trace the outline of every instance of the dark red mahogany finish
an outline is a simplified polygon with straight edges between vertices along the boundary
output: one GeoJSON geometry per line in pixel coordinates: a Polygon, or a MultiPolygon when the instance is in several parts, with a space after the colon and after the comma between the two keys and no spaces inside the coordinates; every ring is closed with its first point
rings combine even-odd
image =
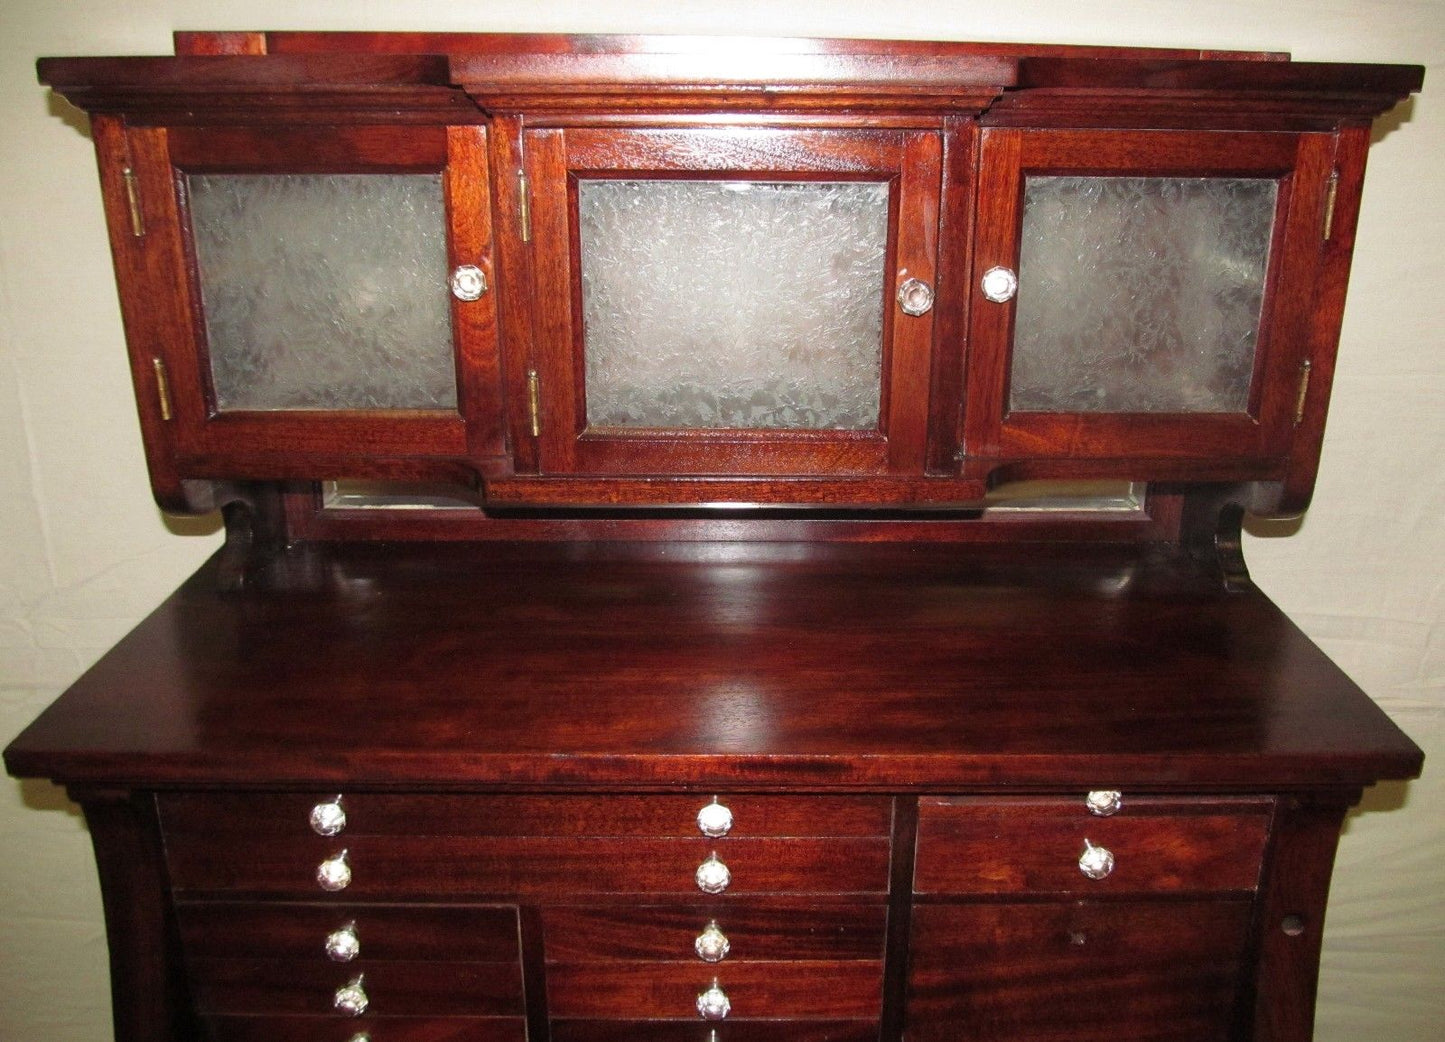
{"type": "Polygon", "coordinates": [[[1250,582],[1238,549],[1241,514],[1303,510],[1315,480],[1371,119],[1421,85],[1418,67],[1294,64],[1285,55],[909,42],[434,34],[180,33],[175,58],[43,59],[40,78],[91,114],[152,486],[166,509],[225,511],[227,546],[12,743],[6,768],[66,784],[90,822],[105,900],[119,1041],[425,1042],[922,1042],[934,1039],[1308,1042],[1328,880],[1341,817],[1367,784],[1419,773],[1422,753],[1250,582]],[[588,430],[585,420],[573,186],[577,177],[635,175],[814,181],[862,175],[891,185],[879,423],[870,431],[588,430]],[[1034,171],[1275,177],[1282,188],[1249,410],[1238,414],[1008,414],[1009,311],[979,304],[978,273],[1017,254],[1020,178],[1034,171]],[[455,410],[222,412],[213,398],[183,178],[190,173],[440,173],[449,264],[480,267],[489,292],[452,310],[458,393],[455,410]],[[1035,476],[1150,482],[1138,509],[998,512],[982,502],[992,484],[1035,476]],[[338,478],[447,482],[472,508],[424,511],[327,507],[315,482],[338,478]],[[893,267],[934,285],[934,309],[905,319],[894,302],[893,267]],[[345,826],[322,835],[312,811],[336,802],[345,826]],[[1099,817],[1085,795],[1118,789],[1122,806],[1099,817]],[[721,831],[697,816],[716,801],[732,814],[721,831]]]}

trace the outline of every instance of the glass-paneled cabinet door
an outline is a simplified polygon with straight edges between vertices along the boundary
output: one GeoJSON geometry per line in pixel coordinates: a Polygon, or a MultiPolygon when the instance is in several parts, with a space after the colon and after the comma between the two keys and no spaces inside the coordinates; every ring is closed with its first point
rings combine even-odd
{"type": "Polygon", "coordinates": [[[500,455],[503,451],[484,128],[421,126],[334,128],[173,128],[165,133],[170,175],[175,184],[177,234],[189,274],[191,327],[164,359],[179,454],[193,472],[211,465],[229,472],[340,469],[348,458],[500,455]]]}
{"type": "Polygon", "coordinates": [[[537,402],[538,460],[543,473],[768,475],[921,473],[925,446],[940,164],[939,138],[926,132],[736,128],[534,130],[525,139],[531,193],[537,342],[530,376],[537,402]]]}
{"type": "Polygon", "coordinates": [[[1169,461],[1224,459],[1263,469],[1287,451],[1302,379],[1308,379],[1305,327],[1319,250],[1332,151],[1328,134],[1149,131],[1026,130],[989,127],[983,132],[976,245],[970,304],[969,382],[964,421],[965,454],[970,457],[1153,460],[1166,473],[1169,461]]]}

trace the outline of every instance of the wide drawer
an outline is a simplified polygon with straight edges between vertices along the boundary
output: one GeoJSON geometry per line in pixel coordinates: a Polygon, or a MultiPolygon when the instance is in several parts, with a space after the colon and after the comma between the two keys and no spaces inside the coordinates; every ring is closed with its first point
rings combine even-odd
{"type": "Polygon", "coordinates": [[[665,962],[622,962],[548,965],[548,1010],[553,1017],[588,1019],[626,1018],[635,1019],[671,1018],[689,1021],[698,1020],[697,998],[716,981],[731,1003],[731,1018],[877,1018],[881,1013],[883,965],[880,960],[864,962],[730,962],[714,966],[665,962]]]}
{"type": "Polygon", "coordinates": [[[878,1042],[879,1026],[878,1021],[814,1021],[730,1020],[722,1022],[556,1020],[551,1023],[551,1042],[878,1042]]]}
{"type": "Polygon", "coordinates": [[[981,798],[920,800],[914,888],[918,894],[1138,893],[1250,891],[1257,887],[1269,829],[1271,802],[1260,800],[1130,800],[1117,815],[1102,817],[1089,814],[1082,801],[981,798]],[[1091,878],[1081,869],[1080,859],[1090,846],[1108,851],[1110,867],[1102,878],[1091,878]]]}
{"type": "MultiPolygon", "coordinates": [[[[698,812],[713,801],[713,795],[417,795],[348,793],[339,795],[346,817],[343,835],[423,835],[604,837],[699,837],[698,812]]],[[[729,836],[777,837],[888,836],[891,828],[892,803],[888,797],[721,795],[717,798],[732,814],[729,836]]],[[[337,799],[335,791],[293,794],[169,793],[157,797],[160,816],[165,833],[236,834],[252,839],[310,834],[309,818],[314,807],[337,799]]]]}
{"type": "Polygon", "coordinates": [[[210,1017],[205,1022],[206,1037],[212,1042],[352,1042],[359,1033],[373,1042],[526,1042],[525,1021],[520,1018],[416,1018],[367,1016],[362,1018],[278,1017],[210,1017]]]}
{"type": "Polygon", "coordinates": [[[429,836],[350,836],[255,840],[228,831],[218,836],[183,834],[168,837],[167,856],[173,889],[180,893],[195,892],[308,895],[322,892],[315,876],[320,863],[344,854],[350,875],[344,895],[405,898],[456,895],[638,894],[699,895],[696,871],[714,849],[731,874],[725,895],[771,893],[885,893],[888,886],[889,842],[884,838],[792,839],[562,839],[549,837],[429,836]]]}
{"type": "Polygon", "coordinates": [[[566,962],[670,960],[702,965],[695,943],[711,924],[726,940],[729,949],[721,965],[743,960],[881,960],[884,954],[886,907],[882,905],[806,906],[749,901],[746,905],[682,905],[610,907],[548,907],[542,911],[547,960],[566,962]]]}
{"type": "Polygon", "coordinates": [[[1221,1042],[1233,1038],[1253,906],[1249,900],[1233,899],[931,905],[914,909],[908,1013],[909,1042],[1119,1042],[1221,1042]]]}
{"type": "Polygon", "coordinates": [[[516,908],[443,905],[393,905],[267,902],[178,903],[176,911],[184,950],[193,956],[328,960],[327,937],[350,926],[359,948],[349,964],[364,968],[377,961],[426,959],[471,962],[516,962],[520,957],[516,908]]]}

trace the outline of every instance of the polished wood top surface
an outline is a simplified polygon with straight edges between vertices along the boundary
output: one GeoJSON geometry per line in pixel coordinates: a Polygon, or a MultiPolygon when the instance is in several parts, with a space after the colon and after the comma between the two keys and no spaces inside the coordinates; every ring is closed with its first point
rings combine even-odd
{"type": "Polygon", "coordinates": [[[1421,751],[1259,591],[1225,594],[1175,548],[1151,547],[602,543],[591,544],[302,545],[278,555],[240,591],[219,591],[213,561],[97,664],[5,752],[12,773],[112,785],[284,785],[518,789],[599,785],[620,788],[774,787],[938,790],[1068,786],[1247,789],[1357,785],[1419,772],[1421,751]]]}

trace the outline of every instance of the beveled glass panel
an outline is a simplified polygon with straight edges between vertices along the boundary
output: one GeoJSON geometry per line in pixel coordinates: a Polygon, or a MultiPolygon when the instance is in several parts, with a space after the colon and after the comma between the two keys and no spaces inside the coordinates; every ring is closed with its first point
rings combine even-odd
{"type": "Polygon", "coordinates": [[[585,180],[579,190],[587,423],[591,427],[672,428],[873,429],[879,424],[889,189],[887,183],[806,183],[661,180],[585,180]]]}
{"type": "Polygon", "coordinates": [[[221,410],[368,409],[453,409],[458,401],[447,276],[446,227],[441,175],[191,175],[187,182],[216,406],[221,410]]]}
{"type": "Polygon", "coordinates": [[[1247,411],[1275,213],[1277,186],[1275,180],[1254,178],[1031,176],[1026,179],[1010,392],[1010,410],[1028,412],[1154,413],[1163,412],[1237,413],[1247,411]]]}

